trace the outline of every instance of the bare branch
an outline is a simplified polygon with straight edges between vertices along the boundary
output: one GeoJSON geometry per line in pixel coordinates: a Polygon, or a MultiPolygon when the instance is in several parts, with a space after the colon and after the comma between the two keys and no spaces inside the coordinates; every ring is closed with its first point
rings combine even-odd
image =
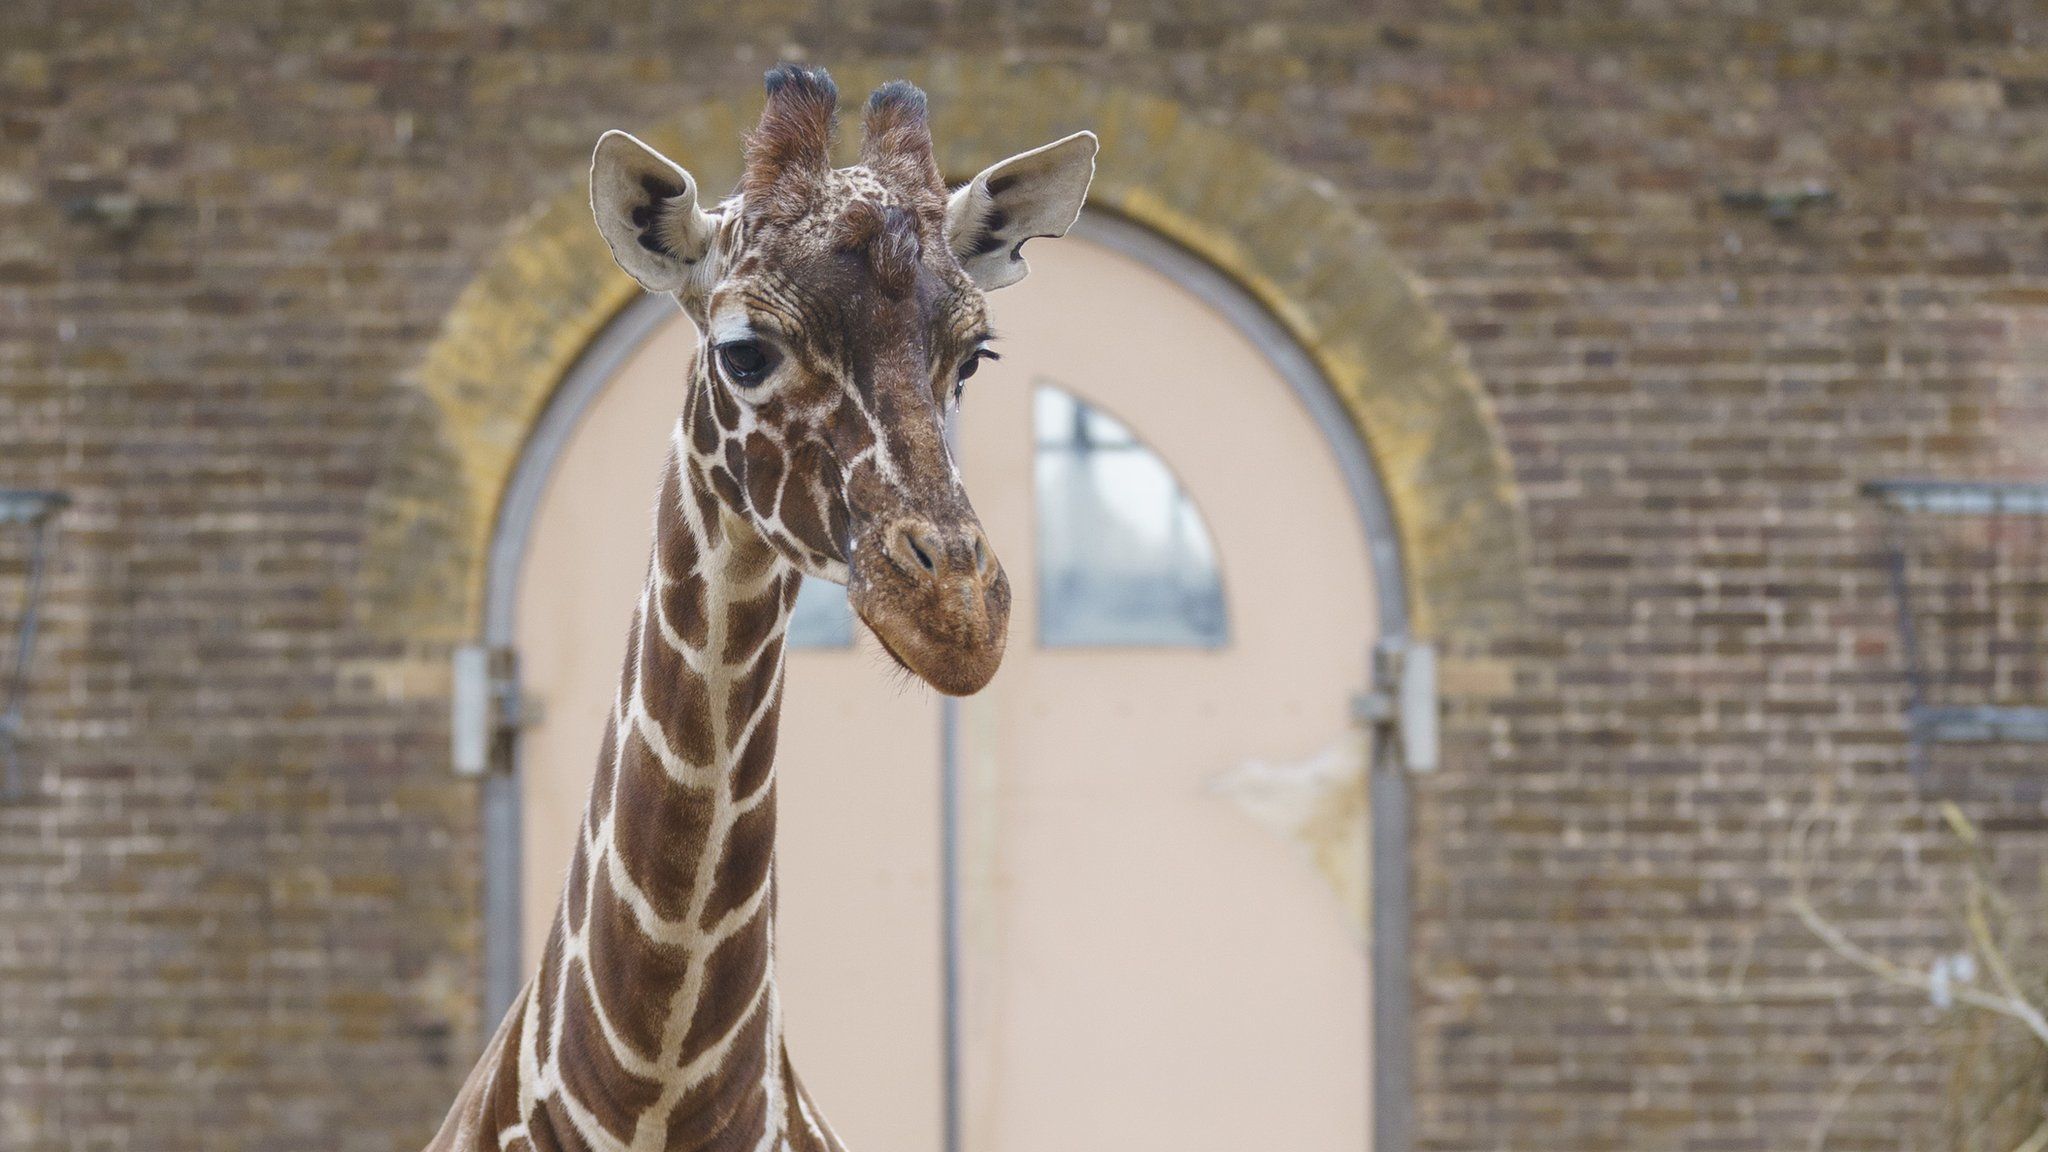
{"type": "MultiPolygon", "coordinates": [[[[1790,909],[1823,944],[1849,963],[1886,982],[1935,996],[1935,983],[1931,975],[1907,968],[1859,945],[1820,911],[1811,895],[1811,855],[1806,844],[1822,815],[1817,804],[1795,824],[1792,834],[1792,894],[1789,900],[1790,909]]],[[[1996,969],[2004,972],[1999,995],[1965,983],[1952,984],[1947,991],[1958,1002],[2012,1018],[2026,1026],[2044,1046],[2048,1046],[2048,1018],[2019,992],[2002,953],[1985,924],[1985,935],[1977,940],[1978,947],[1996,955],[1996,969]]],[[[1993,963],[1993,955],[1986,955],[1987,964],[1993,963]]]]}

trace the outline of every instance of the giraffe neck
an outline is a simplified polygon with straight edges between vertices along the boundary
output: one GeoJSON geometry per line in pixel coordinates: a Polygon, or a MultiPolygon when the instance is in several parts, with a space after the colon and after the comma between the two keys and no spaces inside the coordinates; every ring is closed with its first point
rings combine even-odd
{"type": "Polygon", "coordinates": [[[679,422],[659,501],[653,561],[635,615],[627,656],[563,902],[536,984],[521,1062],[555,1130],[573,1127],[594,1147],[613,1139],[633,1149],[772,1148],[793,1124],[808,1127],[783,1057],[773,963],[775,788],[773,760],[783,664],[783,633],[800,577],[714,490],[714,460],[694,449],[685,431],[699,411],[679,422]]]}
{"type": "Polygon", "coordinates": [[[664,470],[651,568],[634,614],[624,666],[564,892],[536,973],[472,1072],[428,1152],[600,1150],[638,1152],[843,1152],[843,1147],[810,1101],[784,1054],[774,971],[775,740],[783,671],[783,636],[801,576],[734,508],[741,500],[725,454],[714,392],[700,364],[664,470]]]}

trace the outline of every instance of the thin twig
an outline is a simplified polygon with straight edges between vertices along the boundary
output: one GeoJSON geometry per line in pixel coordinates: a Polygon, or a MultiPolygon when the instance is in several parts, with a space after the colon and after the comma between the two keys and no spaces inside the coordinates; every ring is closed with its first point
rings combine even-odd
{"type": "Polygon", "coordinates": [[[1897,1039],[1873,1055],[1840,1082],[1838,1089],[1823,1108],[1809,1133],[1808,1152],[1822,1152],[1834,1125],[1854,1095],[1877,1069],[1913,1044],[1919,1037],[1910,1036],[1897,1039]]]}
{"type": "Polygon", "coordinates": [[[1740,932],[1737,955],[1722,978],[1709,978],[1710,963],[1704,943],[1696,947],[1690,965],[1697,975],[1681,973],[1677,960],[1659,944],[1650,944],[1650,959],[1660,981],[1669,991],[1687,998],[1714,1003],[1806,1003],[1839,1001],[1854,991],[1854,983],[1830,977],[1796,981],[1786,980],[1751,983],[1748,977],[1760,934],[1754,928],[1740,932]]]}

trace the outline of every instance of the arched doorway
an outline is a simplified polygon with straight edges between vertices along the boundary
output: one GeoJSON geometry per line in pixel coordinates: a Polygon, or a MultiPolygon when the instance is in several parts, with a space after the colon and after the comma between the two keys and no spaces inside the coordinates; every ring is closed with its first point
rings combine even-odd
{"type": "MultiPolygon", "coordinates": [[[[1492,405],[1451,334],[1369,223],[1330,185],[1164,99],[1050,66],[931,60],[917,78],[931,95],[942,168],[956,180],[1022,145],[1090,127],[1109,156],[1090,191],[1090,217],[1104,244],[1146,249],[1143,258],[1249,331],[1327,430],[1370,529],[1382,641],[1428,640],[1457,658],[1444,666],[1450,696],[1480,700],[1509,673],[1487,653],[1524,612],[1527,525],[1492,405]],[[1106,228],[1096,212],[1114,213],[1150,230],[1106,228]]],[[[572,423],[579,380],[593,393],[634,343],[623,327],[640,295],[595,237],[581,183],[554,194],[493,253],[445,316],[439,335],[405,377],[422,397],[417,418],[398,429],[354,588],[364,631],[388,652],[368,668],[397,694],[459,708],[450,768],[467,773],[482,766],[493,685],[478,651],[462,648],[451,680],[449,649],[509,642],[519,558],[553,450],[572,423]]],[[[1409,778],[1391,756],[1377,756],[1371,779],[1372,1147],[1378,1152],[1409,1149],[1419,1054],[1410,1034],[1409,778]]],[[[517,798],[506,775],[492,770],[481,780],[482,993],[470,1030],[479,1044],[518,983],[517,798]]],[[[757,117],[757,97],[698,104],[647,133],[667,154],[690,157],[704,187],[728,186],[737,177],[735,140],[757,117]]],[[[891,77],[856,65],[839,77],[845,90],[860,90],[891,77]]]]}
{"type": "MultiPolygon", "coordinates": [[[[1032,277],[990,300],[1007,359],[975,382],[959,432],[968,485],[1018,590],[1010,658],[988,692],[955,706],[899,685],[864,638],[836,630],[827,600],[792,657],[783,739],[782,978],[792,1048],[821,1101],[855,1147],[1019,1149],[1090,1139],[1213,1148],[1367,1146],[1371,1026],[1365,941],[1361,738],[1348,719],[1376,634],[1400,630],[1405,606],[1384,504],[1352,427],[1297,348],[1221,276],[1140,228],[1093,216],[1072,240],[1034,246],[1032,277]],[[1105,566],[1071,537],[1144,544],[1105,566]]],[[[541,420],[502,511],[487,629],[520,650],[525,691],[541,708],[519,751],[517,900],[500,902],[492,933],[524,960],[556,896],[648,544],[647,499],[679,397],[690,327],[665,300],[633,303],[584,356],[541,420]]]]}

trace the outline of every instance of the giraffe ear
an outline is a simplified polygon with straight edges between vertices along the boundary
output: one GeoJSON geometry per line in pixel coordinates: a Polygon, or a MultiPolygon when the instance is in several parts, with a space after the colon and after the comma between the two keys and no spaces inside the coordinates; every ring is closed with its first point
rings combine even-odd
{"type": "Polygon", "coordinates": [[[1078,217],[1093,177],[1098,141],[1094,133],[1084,131],[994,164],[950,195],[945,224],[950,248],[965,272],[983,290],[993,290],[1020,281],[1029,270],[1020,252],[1027,239],[1064,236],[1078,217]]]}
{"type": "Polygon", "coordinates": [[[718,219],[699,207],[696,184],[690,173],[631,135],[614,129],[603,134],[594,151],[591,174],[591,206],[598,227],[616,262],[648,291],[679,292],[708,253],[716,234],[718,219]]]}

